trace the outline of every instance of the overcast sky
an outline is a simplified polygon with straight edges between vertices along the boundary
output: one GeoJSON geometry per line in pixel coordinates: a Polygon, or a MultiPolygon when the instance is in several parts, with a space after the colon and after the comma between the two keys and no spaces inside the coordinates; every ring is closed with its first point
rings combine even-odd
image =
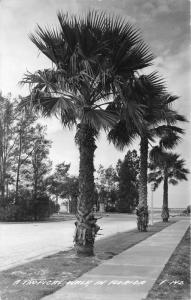
{"type": "MultiPolygon", "coordinates": [[[[40,25],[58,25],[56,13],[59,9],[70,12],[79,13],[92,8],[100,9],[124,16],[129,22],[134,23],[137,27],[141,29],[144,39],[150,46],[156,57],[154,67],[165,79],[168,85],[169,92],[177,95],[181,98],[177,102],[176,109],[190,120],[191,116],[190,92],[189,85],[190,74],[189,43],[189,24],[190,20],[189,13],[189,0],[26,0],[0,0],[0,88],[5,96],[9,91],[14,96],[19,95],[26,95],[27,89],[21,89],[18,84],[26,70],[33,71],[47,67],[51,67],[51,63],[41,54],[40,56],[38,51],[29,39],[28,34],[34,31],[37,23],[40,25]]],[[[75,130],[71,131],[62,128],[58,120],[54,119],[46,120],[42,122],[48,126],[48,138],[53,141],[51,152],[51,158],[55,164],[65,161],[71,163],[71,174],[78,174],[78,151],[74,143],[74,138],[75,130]]],[[[119,158],[123,158],[127,150],[120,152],[106,141],[104,133],[102,133],[97,143],[98,147],[95,154],[95,167],[102,163],[106,168],[113,163],[114,167],[119,158]]],[[[169,195],[169,207],[185,207],[189,201],[190,190],[189,181],[178,184],[180,185],[170,188],[169,195]]],[[[191,166],[191,135],[190,124],[184,126],[187,132],[181,144],[176,148],[176,152],[180,153],[187,161],[187,167],[191,166]]],[[[160,208],[162,201],[162,187],[154,195],[155,206],[160,208]]],[[[138,142],[129,149],[138,148],[138,142]]],[[[149,192],[149,202],[150,200],[150,190],[149,192]]]]}

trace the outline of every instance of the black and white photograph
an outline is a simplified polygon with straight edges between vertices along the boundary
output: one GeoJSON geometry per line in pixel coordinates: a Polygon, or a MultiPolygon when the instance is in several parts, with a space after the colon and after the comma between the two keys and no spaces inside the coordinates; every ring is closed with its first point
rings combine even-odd
{"type": "Polygon", "coordinates": [[[0,0],[0,300],[191,300],[190,276],[191,136],[191,94],[190,81],[191,77],[190,34],[190,0],[0,0]]]}

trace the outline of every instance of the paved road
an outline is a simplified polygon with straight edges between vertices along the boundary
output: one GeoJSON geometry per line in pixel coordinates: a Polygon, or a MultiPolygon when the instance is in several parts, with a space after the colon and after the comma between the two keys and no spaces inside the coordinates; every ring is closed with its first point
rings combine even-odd
{"type": "MultiPolygon", "coordinates": [[[[48,255],[71,248],[73,246],[74,220],[70,220],[72,221],[35,223],[0,223],[0,271],[5,270],[11,267],[48,255]]],[[[136,227],[136,220],[135,216],[131,216],[124,214],[116,215],[107,216],[99,220],[98,224],[104,229],[99,233],[103,234],[96,237],[98,239],[120,232],[130,230],[136,227]]]]}

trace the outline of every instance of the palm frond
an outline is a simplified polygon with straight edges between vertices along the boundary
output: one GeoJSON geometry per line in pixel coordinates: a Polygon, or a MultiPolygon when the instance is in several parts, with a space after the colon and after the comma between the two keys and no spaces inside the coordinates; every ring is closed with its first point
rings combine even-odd
{"type": "Polygon", "coordinates": [[[181,139],[181,137],[179,135],[172,131],[169,131],[168,134],[162,136],[159,143],[161,148],[168,149],[172,149],[177,146],[181,139]]]}
{"type": "Polygon", "coordinates": [[[137,131],[132,127],[127,127],[127,125],[126,121],[122,120],[120,120],[110,132],[109,131],[108,138],[109,142],[112,142],[119,150],[123,150],[124,148],[125,147],[130,145],[134,140],[137,136],[137,131]]]}
{"type": "Polygon", "coordinates": [[[26,82],[32,85],[32,90],[31,95],[25,98],[25,101],[23,101],[23,105],[28,105],[32,106],[35,111],[41,113],[45,117],[49,117],[54,114],[56,117],[60,118],[64,126],[71,126],[76,123],[76,119],[78,116],[78,112],[77,108],[78,106],[79,98],[72,94],[68,93],[59,92],[59,87],[57,79],[57,73],[52,70],[46,70],[42,71],[39,71],[33,74],[27,73],[23,79],[22,84],[26,82]]]}
{"type": "MultiPolygon", "coordinates": [[[[156,97],[161,97],[165,94],[166,90],[165,82],[163,78],[158,74],[159,73],[155,71],[150,74],[140,76],[137,83],[140,88],[140,92],[144,93],[146,95],[150,95],[148,96],[150,97],[145,99],[152,101],[152,100],[148,98],[156,97]]],[[[152,103],[151,101],[151,105],[152,105],[152,103]]]]}
{"type": "Polygon", "coordinates": [[[177,185],[178,183],[178,181],[174,179],[169,179],[169,181],[168,182],[173,185],[177,185]]]}
{"type": "Polygon", "coordinates": [[[161,148],[162,147],[156,146],[152,148],[149,154],[149,156],[151,163],[153,163],[157,166],[161,164],[164,160],[164,153],[161,148]]]}
{"type": "MultiPolygon", "coordinates": [[[[105,101],[111,93],[119,97],[125,108],[126,128],[133,130],[126,142],[130,141],[136,136],[137,132],[141,132],[145,126],[146,121],[144,119],[146,101],[137,101],[135,95],[136,88],[131,92],[121,89],[122,85],[126,86],[129,85],[136,71],[152,64],[153,56],[150,50],[146,44],[142,39],[139,31],[132,25],[126,22],[124,18],[93,10],[81,16],[72,15],[58,11],[59,28],[54,28],[37,26],[35,33],[30,35],[31,40],[43,54],[47,56],[54,64],[54,68],[51,70],[38,71],[33,74],[29,73],[24,76],[22,83],[31,85],[31,93],[32,105],[45,116],[49,116],[53,113],[62,120],[63,125],[70,126],[80,120],[89,124],[94,128],[99,129],[103,127],[104,129],[113,127],[118,119],[116,112],[111,112],[108,107],[106,110],[98,109],[97,105],[101,98],[105,101]]],[[[156,73],[152,73],[148,78],[142,77],[143,86],[151,91],[152,86],[152,93],[159,94],[163,89],[163,84],[156,73]]],[[[143,99],[146,96],[142,93],[143,99]]],[[[145,90],[141,88],[142,92],[145,90]]]]}
{"type": "Polygon", "coordinates": [[[153,183],[154,185],[154,191],[158,188],[160,184],[163,180],[163,176],[158,176],[158,175],[154,173],[150,173],[149,175],[148,173],[148,183],[153,183]]]}
{"type": "Polygon", "coordinates": [[[155,128],[150,129],[151,133],[156,136],[159,137],[166,135],[167,135],[171,132],[177,133],[179,134],[183,134],[185,133],[183,129],[179,127],[170,125],[161,125],[155,128]]]}
{"type": "Polygon", "coordinates": [[[164,99],[166,103],[166,104],[170,105],[175,101],[179,99],[180,98],[176,95],[172,95],[167,93],[165,96],[165,99],[164,99]]]}
{"type": "Polygon", "coordinates": [[[157,170],[159,171],[150,172],[148,175],[148,182],[150,182],[156,180],[158,180],[156,179],[160,177],[161,178],[162,177],[162,173],[161,170],[157,170]]]}
{"type": "Polygon", "coordinates": [[[83,110],[82,117],[81,116],[82,123],[86,123],[88,124],[97,131],[98,131],[102,128],[105,130],[107,130],[113,127],[119,119],[119,115],[118,115],[114,112],[100,109],[96,109],[92,110],[92,109],[87,107],[87,108],[83,110]]]}

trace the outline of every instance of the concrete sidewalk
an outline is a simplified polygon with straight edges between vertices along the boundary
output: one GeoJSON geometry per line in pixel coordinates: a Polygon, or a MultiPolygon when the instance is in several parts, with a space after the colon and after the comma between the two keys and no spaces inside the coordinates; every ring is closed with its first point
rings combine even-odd
{"type": "Polygon", "coordinates": [[[159,232],[109,260],[106,260],[105,262],[73,281],[68,282],[67,285],[56,292],[43,298],[43,300],[110,300],[114,299],[121,300],[140,300],[145,298],[163,269],[178,244],[181,240],[189,225],[189,220],[182,220],[174,224],[173,224],[159,232]]]}

